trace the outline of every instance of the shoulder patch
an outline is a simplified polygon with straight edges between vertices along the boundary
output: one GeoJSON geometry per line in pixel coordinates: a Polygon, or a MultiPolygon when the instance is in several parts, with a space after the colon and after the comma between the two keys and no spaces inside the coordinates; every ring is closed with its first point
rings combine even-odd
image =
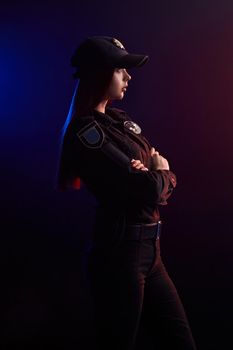
{"type": "Polygon", "coordinates": [[[104,139],[104,133],[103,131],[96,121],[93,121],[81,129],[77,134],[77,135],[82,143],[87,147],[90,148],[99,148],[102,146],[104,139]]]}

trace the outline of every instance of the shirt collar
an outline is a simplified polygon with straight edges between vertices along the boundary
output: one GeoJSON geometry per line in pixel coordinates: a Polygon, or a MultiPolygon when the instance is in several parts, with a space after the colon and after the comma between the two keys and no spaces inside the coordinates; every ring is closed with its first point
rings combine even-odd
{"type": "Polygon", "coordinates": [[[117,116],[117,115],[113,110],[108,107],[107,107],[105,111],[105,113],[95,110],[94,109],[93,114],[96,119],[96,120],[105,125],[117,124],[121,122],[121,121],[117,116]]]}

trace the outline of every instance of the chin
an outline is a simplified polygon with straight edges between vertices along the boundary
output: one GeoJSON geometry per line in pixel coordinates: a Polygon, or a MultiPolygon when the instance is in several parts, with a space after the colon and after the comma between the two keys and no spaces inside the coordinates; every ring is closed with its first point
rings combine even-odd
{"type": "Polygon", "coordinates": [[[118,95],[117,99],[121,100],[121,98],[122,100],[124,96],[124,92],[122,92],[118,95]]]}
{"type": "Polygon", "coordinates": [[[119,100],[123,99],[124,95],[124,92],[120,92],[120,93],[110,97],[111,100],[119,100]]]}

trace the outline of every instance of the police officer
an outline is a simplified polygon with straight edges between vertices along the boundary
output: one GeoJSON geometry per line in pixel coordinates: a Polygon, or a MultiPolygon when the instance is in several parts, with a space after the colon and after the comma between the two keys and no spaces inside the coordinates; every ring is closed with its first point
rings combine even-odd
{"type": "Polygon", "coordinates": [[[131,119],[124,110],[111,107],[112,100],[121,100],[125,94],[131,79],[128,69],[143,66],[148,60],[148,56],[129,53],[118,39],[105,36],[87,37],[75,51],[70,62],[75,69],[74,75],[78,82],[64,131],[58,176],[58,185],[60,189],[78,188],[83,184],[94,194],[98,203],[93,239],[93,248],[90,255],[88,269],[96,323],[96,349],[131,350],[136,348],[139,329],[143,329],[154,348],[187,350],[196,349],[187,318],[176,289],[163,264],[160,254],[160,244],[161,224],[159,206],[166,204],[176,185],[176,175],[170,170],[168,161],[154,148],[143,134],[140,126],[131,119]]]}

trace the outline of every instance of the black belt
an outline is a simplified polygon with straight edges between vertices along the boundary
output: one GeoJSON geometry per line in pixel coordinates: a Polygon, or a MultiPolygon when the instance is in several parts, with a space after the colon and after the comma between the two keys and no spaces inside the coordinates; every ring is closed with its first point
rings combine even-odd
{"type": "Polygon", "coordinates": [[[129,240],[135,240],[152,239],[156,239],[154,240],[160,239],[162,222],[158,221],[157,223],[147,224],[128,224],[127,223],[125,232],[124,239],[129,240]]]}

